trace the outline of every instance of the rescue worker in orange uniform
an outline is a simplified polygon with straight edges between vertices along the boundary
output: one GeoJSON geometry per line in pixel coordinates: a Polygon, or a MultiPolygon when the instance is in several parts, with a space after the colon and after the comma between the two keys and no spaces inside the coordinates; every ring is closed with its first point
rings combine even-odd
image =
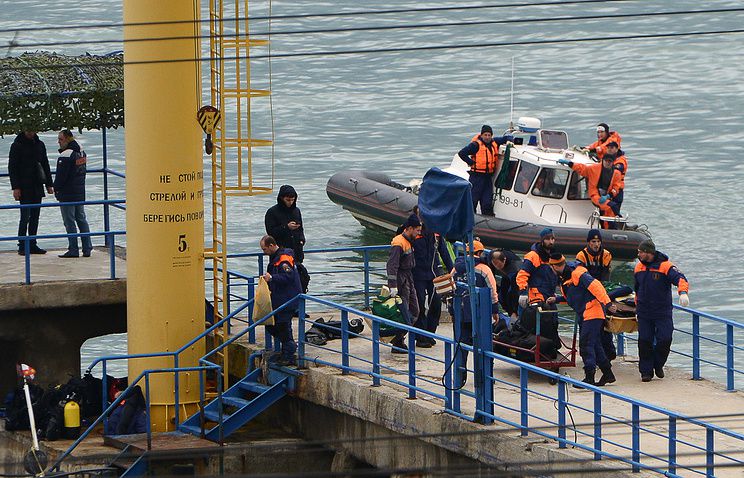
{"type": "Polygon", "coordinates": [[[598,123],[596,130],[598,140],[586,147],[591,153],[595,153],[599,159],[602,159],[607,151],[607,146],[609,142],[615,142],[619,147],[621,143],[621,137],[617,132],[609,130],[609,126],[605,123],[598,123]]]}
{"type": "Polygon", "coordinates": [[[619,215],[624,196],[625,178],[628,168],[628,163],[624,151],[620,149],[618,144],[613,141],[607,144],[606,156],[614,158],[612,164],[613,170],[613,177],[611,181],[611,186],[607,193],[608,197],[608,204],[615,213],[619,215]]]}
{"type": "MultiPolygon", "coordinates": [[[[280,248],[273,237],[265,234],[260,241],[260,247],[265,254],[270,256],[267,272],[262,275],[268,285],[271,292],[271,305],[275,310],[303,292],[292,249],[286,248],[280,248]]],[[[274,325],[266,326],[266,330],[281,344],[281,352],[276,364],[284,366],[288,366],[296,364],[296,355],[297,345],[293,338],[292,323],[292,318],[297,312],[296,304],[291,307],[274,314],[274,325]]]]}
{"type": "Polygon", "coordinates": [[[679,295],[679,305],[689,307],[689,285],[683,273],[679,271],[664,253],[657,251],[654,243],[649,238],[638,245],[638,262],[634,270],[636,301],[636,311],[638,326],[639,370],[643,382],[650,382],[655,374],[659,379],[665,376],[663,368],[670,352],[673,333],[672,300],[671,285],[676,285],[679,295]]]}
{"type": "MultiPolygon", "coordinates": [[[[602,233],[597,229],[591,229],[587,236],[587,246],[578,253],[575,260],[585,268],[591,276],[600,281],[608,281],[610,276],[612,254],[602,246],[602,233]]],[[[616,359],[616,349],[613,340],[613,334],[607,331],[603,330],[601,336],[603,349],[609,361],[616,359]]],[[[627,286],[622,286],[617,288],[618,293],[613,296],[617,297],[628,294],[633,291],[627,286]]],[[[613,299],[612,294],[609,299],[613,299]]]]}
{"type": "MultiPolygon", "coordinates": [[[[619,184],[622,179],[619,174],[615,175],[616,170],[613,169],[613,162],[615,158],[609,155],[605,155],[601,163],[595,164],[587,164],[575,163],[569,160],[562,158],[557,161],[560,164],[568,166],[582,176],[587,178],[588,193],[593,204],[598,207],[602,216],[611,217],[615,217],[619,215],[619,207],[612,192],[623,191],[619,184]]],[[[603,221],[603,228],[610,228],[609,224],[603,221]]]]}
{"type": "Polygon", "coordinates": [[[605,354],[601,338],[605,321],[605,309],[611,302],[602,284],[588,273],[587,269],[579,263],[566,264],[565,258],[557,253],[552,255],[550,261],[552,269],[560,279],[563,298],[576,313],[580,330],[579,350],[584,364],[584,370],[585,376],[582,382],[593,385],[602,386],[616,381],[610,362],[605,354]],[[603,371],[599,381],[595,381],[596,367],[603,371]]]}
{"type": "Polygon", "coordinates": [[[494,137],[492,128],[488,125],[483,125],[480,134],[473,137],[470,143],[458,152],[459,157],[470,166],[469,179],[473,187],[472,191],[473,207],[475,211],[479,202],[481,207],[481,214],[493,216],[493,195],[494,173],[499,170],[500,161],[498,152],[500,146],[508,141],[508,137],[494,137]]]}
{"type": "MultiPolygon", "coordinates": [[[[413,244],[417,236],[421,234],[422,226],[417,214],[411,214],[403,225],[403,231],[392,239],[386,269],[388,277],[387,281],[391,297],[400,296],[404,307],[409,315],[409,326],[418,318],[419,312],[418,300],[412,273],[415,263],[413,244]]],[[[407,347],[402,339],[406,336],[406,331],[401,331],[391,340],[392,353],[407,353],[407,347]]]]}
{"type": "Polygon", "coordinates": [[[544,228],[540,233],[540,241],[533,244],[530,251],[525,255],[522,266],[516,277],[516,283],[520,290],[519,305],[521,309],[544,302],[554,307],[555,291],[558,284],[556,277],[549,264],[550,254],[554,251],[555,241],[555,236],[551,228],[544,228]]]}

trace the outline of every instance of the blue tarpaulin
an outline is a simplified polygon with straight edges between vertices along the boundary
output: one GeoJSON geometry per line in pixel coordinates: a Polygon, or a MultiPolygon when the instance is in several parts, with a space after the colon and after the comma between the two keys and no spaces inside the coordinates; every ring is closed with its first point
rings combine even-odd
{"type": "Polygon", "coordinates": [[[424,177],[419,193],[418,204],[421,217],[427,229],[449,238],[462,238],[473,230],[474,224],[474,211],[472,202],[471,185],[468,180],[443,171],[436,167],[429,170],[424,177]]]}

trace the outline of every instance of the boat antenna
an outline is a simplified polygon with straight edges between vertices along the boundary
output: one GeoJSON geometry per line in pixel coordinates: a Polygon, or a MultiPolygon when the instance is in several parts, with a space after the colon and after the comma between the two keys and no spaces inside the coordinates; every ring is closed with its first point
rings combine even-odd
{"type": "Polygon", "coordinates": [[[509,125],[510,131],[514,129],[513,117],[514,107],[514,79],[515,67],[514,56],[512,56],[511,61],[511,79],[510,102],[510,121],[509,125]]]}

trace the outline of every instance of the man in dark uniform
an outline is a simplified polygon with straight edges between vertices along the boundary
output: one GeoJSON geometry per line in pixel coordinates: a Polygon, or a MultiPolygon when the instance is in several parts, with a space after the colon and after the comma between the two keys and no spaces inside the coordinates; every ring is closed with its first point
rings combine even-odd
{"type": "MultiPolygon", "coordinates": [[[[435,293],[433,279],[438,276],[443,274],[442,261],[448,274],[453,267],[453,263],[446,245],[445,239],[427,229],[423,223],[421,232],[415,239],[413,244],[415,263],[412,273],[419,307],[419,314],[414,324],[417,328],[433,333],[437,330],[441,314],[442,302],[439,296],[435,293]]],[[[418,336],[416,340],[416,346],[422,348],[431,348],[436,342],[428,337],[418,336]]]]}
{"type": "Polygon", "coordinates": [[[274,238],[279,246],[283,248],[288,248],[292,250],[300,276],[303,292],[307,292],[307,287],[310,279],[307,270],[302,264],[304,260],[304,253],[303,249],[306,242],[301,212],[297,205],[298,194],[291,185],[282,185],[277,196],[277,204],[268,209],[265,215],[265,225],[266,233],[274,238]]]}
{"type": "MultiPolygon", "coordinates": [[[[413,244],[417,236],[421,234],[422,227],[417,214],[411,214],[404,224],[402,233],[395,236],[392,241],[386,266],[388,286],[391,296],[401,296],[402,304],[408,313],[411,321],[416,320],[419,314],[419,305],[412,273],[415,263],[415,257],[413,251],[413,244]]],[[[392,353],[407,353],[407,347],[404,342],[405,332],[401,332],[396,335],[390,344],[393,346],[392,353]]]]}
{"type": "Polygon", "coordinates": [[[676,285],[679,295],[679,304],[684,307],[689,307],[689,285],[684,274],[677,269],[664,253],[657,251],[653,242],[649,238],[638,245],[638,262],[634,270],[636,301],[636,311],[638,326],[639,369],[643,383],[651,381],[655,373],[659,379],[665,376],[663,368],[670,352],[673,332],[672,301],[671,285],[676,285]]]}
{"type": "MultiPolygon", "coordinates": [[[[14,199],[22,204],[40,204],[45,195],[44,188],[50,195],[54,192],[49,164],[45,146],[34,131],[26,131],[17,135],[10,149],[8,166],[8,170],[14,199]]],[[[20,208],[20,218],[18,230],[18,237],[37,235],[40,212],[40,207],[20,208]]],[[[30,244],[30,254],[46,254],[45,250],[38,247],[36,239],[31,239],[30,244]]],[[[24,241],[19,240],[18,247],[19,256],[25,254],[24,241]]]]}
{"type": "Polygon", "coordinates": [[[522,261],[514,252],[505,249],[490,251],[488,264],[494,273],[500,277],[500,282],[498,288],[498,294],[500,303],[503,310],[512,319],[516,319],[518,315],[519,287],[516,281],[516,277],[521,268],[522,261]]]}
{"type": "Polygon", "coordinates": [[[459,157],[470,166],[469,179],[472,185],[473,210],[475,211],[479,201],[481,206],[481,214],[493,216],[493,195],[494,173],[498,171],[499,161],[499,146],[506,143],[508,138],[504,137],[494,138],[491,126],[483,124],[480,134],[473,137],[470,143],[458,152],[459,157]]]}
{"type": "MultiPolygon", "coordinates": [[[[59,151],[60,155],[57,162],[54,184],[55,196],[60,203],[85,201],[85,184],[87,157],[75,140],[70,130],[62,130],[58,136],[59,151]]],[[[83,205],[61,205],[60,209],[66,231],[69,234],[84,233],[90,232],[83,205]]],[[[58,257],[71,258],[79,257],[79,251],[77,237],[72,236],[68,238],[68,250],[58,257]]],[[[82,252],[84,257],[90,257],[92,249],[92,241],[90,236],[81,236],[82,252]]]]}
{"type": "MultiPolygon", "coordinates": [[[[302,293],[299,276],[291,249],[279,247],[272,236],[266,235],[260,240],[260,246],[263,252],[269,256],[269,263],[267,267],[267,271],[263,276],[270,287],[272,307],[275,310],[298,295],[302,293]]],[[[281,352],[277,364],[283,366],[294,365],[296,361],[296,353],[297,346],[293,338],[291,319],[296,312],[296,306],[276,313],[274,317],[274,325],[266,327],[267,331],[277,340],[281,343],[281,352]]]]}

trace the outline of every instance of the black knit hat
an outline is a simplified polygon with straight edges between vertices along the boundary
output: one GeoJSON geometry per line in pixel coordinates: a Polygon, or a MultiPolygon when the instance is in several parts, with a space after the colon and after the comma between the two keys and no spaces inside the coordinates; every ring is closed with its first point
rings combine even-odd
{"type": "Polygon", "coordinates": [[[602,239],[601,232],[597,229],[591,229],[588,233],[587,238],[587,242],[588,242],[596,238],[602,241],[602,239]]]}
{"type": "Polygon", "coordinates": [[[598,126],[598,130],[599,132],[600,128],[604,130],[604,132],[609,133],[609,128],[608,124],[604,123],[600,123],[596,126],[598,126]]]}
{"type": "Polygon", "coordinates": [[[654,242],[650,239],[646,239],[639,244],[638,249],[638,250],[642,252],[654,254],[656,252],[656,248],[654,242]]]}
{"type": "Polygon", "coordinates": [[[411,214],[408,218],[403,225],[404,229],[408,227],[416,227],[421,226],[421,222],[416,214],[411,214]]]}
{"type": "Polygon", "coordinates": [[[493,131],[490,125],[483,125],[481,129],[481,134],[486,133],[486,132],[492,134],[493,134],[493,131]]]}

